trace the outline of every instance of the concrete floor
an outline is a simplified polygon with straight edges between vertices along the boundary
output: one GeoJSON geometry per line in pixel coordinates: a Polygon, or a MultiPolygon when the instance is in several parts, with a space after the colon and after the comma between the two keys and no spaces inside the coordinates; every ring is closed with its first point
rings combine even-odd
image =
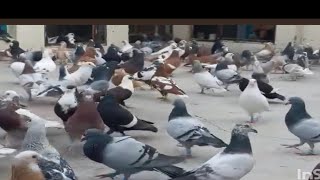
{"type": "MultiPolygon", "coordinates": [[[[287,131],[284,121],[285,115],[290,107],[286,106],[281,103],[273,102],[271,105],[271,111],[263,113],[263,119],[253,126],[258,130],[258,134],[250,134],[251,141],[256,164],[254,168],[243,180],[268,180],[272,179],[291,180],[297,179],[297,170],[310,171],[320,160],[319,156],[300,156],[294,153],[300,150],[292,149],[287,149],[279,145],[285,143],[297,143],[298,139],[287,131]]],[[[238,102],[240,91],[236,85],[230,86],[230,91],[223,94],[216,95],[209,91],[205,95],[199,94],[200,90],[197,84],[193,81],[192,76],[188,71],[189,69],[182,67],[175,72],[173,78],[181,88],[185,90],[189,97],[186,101],[188,110],[192,114],[200,116],[207,120],[202,120],[213,133],[225,141],[229,142],[231,130],[235,124],[249,120],[247,114],[239,107],[238,102]]],[[[147,90],[137,90],[127,103],[131,107],[130,111],[142,119],[153,121],[159,129],[159,133],[139,132],[129,132],[128,134],[139,140],[155,147],[161,152],[170,155],[179,155],[184,153],[184,149],[176,146],[177,142],[167,135],[165,127],[166,127],[168,116],[173,106],[171,104],[175,97],[170,95],[171,102],[164,102],[157,99],[160,95],[158,92],[147,90]]],[[[274,87],[281,88],[280,92],[287,96],[299,96],[305,99],[307,108],[310,114],[320,118],[320,113],[318,107],[320,100],[320,67],[313,67],[315,75],[301,79],[297,81],[290,81],[280,74],[271,74],[271,83],[274,87]]],[[[74,152],[62,155],[70,162],[80,180],[87,180],[96,179],[94,176],[99,174],[113,172],[113,170],[92,161],[81,155],[81,145],[79,145],[74,152]]],[[[221,149],[217,149],[210,147],[195,147],[193,150],[194,157],[178,165],[187,169],[194,168],[206,161],[216,154],[221,149]]],[[[41,116],[50,120],[59,120],[52,110],[56,99],[39,99],[29,104],[29,109],[33,112],[41,116]]],[[[24,91],[16,84],[17,80],[13,75],[8,67],[8,63],[0,63],[0,92],[10,89],[20,92],[24,91]]],[[[51,143],[62,153],[65,149],[69,142],[64,130],[49,129],[48,133],[48,137],[51,143]]],[[[168,178],[156,172],[144,172],[132,176],[131,180],[164,180],[168,178]]],[[[8,179],[10,173],[11,157],[8,157],[0,159],[0,180],[8,179]]],[[[316,145],[315,151],[320,154],[320,147],[316,145]]],[[[249,77],[249,72],[242,72],[245,77],[249,77]]],[[[300,148],[304,151],[308,150],[307,145],[300,148]]]]}

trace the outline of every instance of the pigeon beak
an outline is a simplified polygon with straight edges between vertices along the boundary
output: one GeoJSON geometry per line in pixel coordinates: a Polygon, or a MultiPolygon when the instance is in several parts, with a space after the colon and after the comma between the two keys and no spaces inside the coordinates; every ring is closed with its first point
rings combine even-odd
{"type": "Polygon", "coordinates": [[[291,104],[290,101],[288,101],[284,103],[286,104],[284,105],[287,105],[291,104]]]}
{"type": "Polygon", "coordinates": [[[86,139],[86,138],[83,134],[81,137],[81,142],[85,141],[86,139]]]}
{"type": "Polygon", "coordinates": [[[128,79],[130,80],[134,80],[134,77],[133,76],[129,76],[128,79]]]}

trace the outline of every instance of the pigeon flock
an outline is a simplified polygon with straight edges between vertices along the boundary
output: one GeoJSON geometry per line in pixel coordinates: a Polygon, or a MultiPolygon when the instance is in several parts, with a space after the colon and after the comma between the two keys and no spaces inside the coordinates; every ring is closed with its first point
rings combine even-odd
{"type": "MultiPolygon", "coordinates": [[[[8,156],[12,157],[11,165],[10,180],[83,180],[64,157],[64,152],[60,152],[49,142],[47,130],[54,128],[64,130],[70,143],[63,145],[68,152],[73,152],[77,143],[81,144],[83,155],[89,161],[109,167],[115,171],[104,174],[92,174],[90,179],[113,178],[121,177],[125,180],[134,179],[135,174],[145,171],[162,174],[171,180],[240,180],[252,171],[256,163],[254,153],[256,145],[250,142],[249,133],[259,133],[254,127],[263,121],[262,114],[271,111],[272,100],[284,105],[290,104],[291,108],[283,117],[283,121],[291,134],[297,137],[297,144],[281,144],[287,148],[296,148],[305,144],[309,145],[310,150],[299,155],[315,155],[315,144],[320,141],[320,121],[306,111],[307,105],[302,98],[294,95],[286,96],[280,93],[278,88],[272,86],[272,80],[269,75],[276,72],[289,82],[296,82],[313,75],[312,66],[318,63],[320,56],[319,50],[314,50],[308,45],[297,45],[289,42],[285,49],[278,53],[273,43],[265,43],[265,47],[257,52],[245,50],[241,53],[231,51],[220,39],[216,40],[211,49],[193,40],[189,42],[177,38],[168,42],[138,42],[131,44],[125,40],[121,48],[111,44],[106,51],[102,45],[91,40],[88,44],[75,43],[74,48],[69,49],[66,42],[62,41],[57,49],[46,47],[39,51],[23,50],[16,40],[11,41],[9,48],[2,53],[0,59],[11,59],[9,67],[24,93],[18,93],[9,88],[5,90],[0,99],[0,128],[5,131],[3,142],[0,146],[0,159],[8,156]],[[240,122],[232,127],[223,127],[230,130],[230,140],[218,137],[217,133],[207,127],[200,117],[188,112],[190,108],[186,101],[195,94],[206,96],[208,100],[226,96],[232,91],[231,86],[237,86],[239,94],[237,101],[239,106],[247,116],[247,122],[240,122]],[[143,115],[144,109],[137,109],[134,102],[127,103],[129,98],[148,91],[154,91],[159,96],[153,98],[154,106],[158,103],[164,103],[173,110],[167,114],[166,127],[159,126],[153,119],[144,119],[143,115]],[[183,153],[174,155],[159,151],[156,146],[147,144],[135,137],[141,131],[145,133],[157,134],[166,131],[166,138],[176,141],[177,147],[183,148],[183,153]],[[56,121],[48,120],[35,114],[28,108],[28,104],[48,98],[56,100],[52,110],[56,116],[56,121]],[[214,156],[191,169],[182,168],[179,164],[189,159],[197,158],[192,151],[196,146],[200,148],[207,147],[220,150],[214,156]],[[179,73],[178,68],[187,69],[184,74],[191,74],[192,82],[198,86],[198,92],[192,92],[179,86],[180,82],[174,77],[179,73]],[[250,71],[251,77],[243,77],[243,71],[250,71]],[[132,136],[126,135],[133,131],[138,133],[132,136]]],[[[157,116],[158,110],[154,107],[153,116],[157,116]]],[[[54,37],[51,41],[58,41],[54,37]]],[[[146,98],[141,95],[137,98],[146,98]]]]}

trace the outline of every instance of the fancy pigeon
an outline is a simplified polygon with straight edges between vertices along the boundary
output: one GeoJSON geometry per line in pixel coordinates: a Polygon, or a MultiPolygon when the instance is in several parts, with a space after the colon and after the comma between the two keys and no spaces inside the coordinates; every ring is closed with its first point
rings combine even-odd
{"type": "Polygon", "coordinates": [[[123,137],[112,137],[96,129],[88,129],[85,133],[81,141],[86,141],[83,147],[84,154],[90,159],[95,162],[103,164],[115,170],[116,172],[97,176],[101,178],[108,177],[112,178],[120,174],[124,174],[124,180],[128,180],[131,175],[138,173],[142,171],[152,171],[156,170],[161,172],[162,168],[167,169],[172,169],[172,173],[175,174],[177,170],[181,170],[181,168],[176,167],[172,165],[184,161],[184,157],[173,156],[169,156],[159,153],[155,148],[141,142],[140,142],[129,136],[123,137]]]}
{"type": "Polygon", "coordinates": [[[203,94],[205,89],[212,89],[217,90],[221,92],[225,92],[227,90],[221,86],[224,84],[215,76],[213,76],[207,71],[203,68],[200,62],[201,61],[195,60],[193,63],[193,75],[194,79],[201,89],[201,93],[203,94]]]}
{"type": "Polygon", "coordinates": [[[191,147],[195,145],[202,146],[212,146],[218,148],[225,147],[228,145],[220,139],[215,136],[197,119],[191,116],[188,112],[185,103],[182,99],[176,99],[173,104],[174,106],[169,116],[169,119],[167,127],[167,132],[171,137],[175,139],[185,147],[187,156],[191,156],[191,147]]]}
{"type": "Polygon", "coordinates": [[[239,73],[233,70],[228,68],[228,65],[224,62],[220,62],[222,63],[218,63],[215,69],[215,71],[211,72],[214,75],[221,81],[226,85],[225,89],[228,89],[228,86],[231,84],[238,83],[241,79],[242,78],[239,73]]]}
{"type": "Polygon", "coordinates": [[[254,118],[254,114],[259,113],[259,114],[265,111],[269,111],[269,104],[265,96],[262,95],[259,89],[257,84],[257,80],[253,79],[250,79],[248,84],[246,88],[241,94],[239,99],[239,103],[242,108],[248,113],[251,118],[250,122],[252,123],[256,120],[259,120],[254,118]]]}
{"type": "Polygon", "coordinates": [[[299,97],[291,97],[286,104],[291,104],[291,107],[285,117],[285,123],[289,131],[300,139],[300,143],[292,145],[283,145],[289,148],[295,148],[301,146],[306,143],[310,146],[311,150],[307,153],[311,155],[313,154],[314,144],[320,142],[320,122],[319,120],[312,117],[306,110],[305,103],[303,99],[299,97]]]}
{"type": "Polygon", "coordinates": [[[63,173],[63,168],[54,162],[49,160],[45,157],[38,153],[34,151],[23,151],[16,155],[13,160],[11,171],[11,180],[65,180],[69,180],[71,179],[64,174],[63,173]]]}
{"type": "Polygon", "coordinates": [[[26,134],[24,140],[22,144],[22,151],[34,151],[40,154],[45,157],[49,160],[57,164],[57,166],[60,166],[63,174],[67,177],[72,180],[76,180],[78,179],[75,175],[74,171],[73,170],[65,159],[61,157],[59,152],[50,144],[46,136],[46,133],[45,124],[41,122],[38,122],[34,121],[36,122],[31,122],[26,134]]]}
{"type": "Polygon", "coordinates": [[[257,133],[257,130],[253,129],[249,125],[245,125],[237,124],[232,131],[232,134],[230,143],[225,149],[214,156],[198,168],[179,175],[180,176],[171,180],[239,180],[248,174],[253,168],[255,164],[255,160],[252,154],[252,149],[250,141],[248,134],[250,132],[257,133]]]}
{"type": "Polygon", "coordinates": [[[119,132],[123,135],[125,135],[124,131],[136,130],[147,131],[156,132],[159,130],[154,126],[152,125],[155,123],[140,119],[135,116],[129,111],[125,109],[118,104],[117,99],[113,95],[107,94],[108,95],[104,96],[98,105],[97,109],[100,114],[101,117],[104,122],[110,129],[107,133],[110,134],[114,132],[119,132]]]}

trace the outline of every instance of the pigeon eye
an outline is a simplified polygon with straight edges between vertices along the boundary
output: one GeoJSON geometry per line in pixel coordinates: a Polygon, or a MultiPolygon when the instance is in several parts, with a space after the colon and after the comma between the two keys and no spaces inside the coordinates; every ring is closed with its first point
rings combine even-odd
{"type": "Polygon", "coordinates": [[[33,155],[32,158],[35,159],[38,157],[35,155],[33,155]]]}

